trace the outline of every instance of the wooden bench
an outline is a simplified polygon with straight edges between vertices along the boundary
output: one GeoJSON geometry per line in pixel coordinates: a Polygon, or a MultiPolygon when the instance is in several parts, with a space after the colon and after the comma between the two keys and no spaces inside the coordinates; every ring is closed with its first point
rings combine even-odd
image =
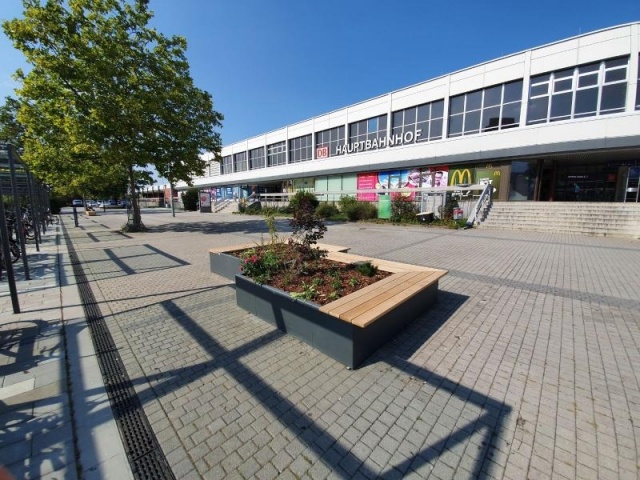
{"type": "Polygon", "coordinates": [[[324,306],[320,307],[320,311],[329,314],[354,325],[363,328],[368,326],[401,303],[423,290],[431,286],[448,272],[434,269],[433,271],[413,271],[397,273],[364,288],[355,293],[339,299],[324,306]]]}
{"type": "Polygon", "coordinates": [[[373,265],[384,271],[395,273],[411,271],[433,271],[434,269],[429,267],[425,267],[417,265],[413,265],[397,262],[381,259],[375,259],[339,251],[329,251],[327,258],[331,260],[347,264],[361,262],[369,262],[373,265]]]}
{"type": "Polygon", "coordinates": [[[91,216],[96,216],[97,214],[95,210],[85,210],[86,215],[91,216]]]}

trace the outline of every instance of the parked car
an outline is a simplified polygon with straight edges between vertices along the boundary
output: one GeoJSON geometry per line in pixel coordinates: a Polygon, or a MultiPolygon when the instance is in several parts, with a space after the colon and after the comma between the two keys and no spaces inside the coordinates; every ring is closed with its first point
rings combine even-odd
{"type": "Polygon", "coordinates": [[[84,204],[83,200],[79,199],[74,199],[72,202],[72,206],[77,207],[83,207],[84,205],[84,204]]]}
{"type": "Polygon", "coordinates": [[[104,208],[112,209],[115,208],[123,208],[123,205],[117,200],[107,200],[104,204],[104,208]]]}

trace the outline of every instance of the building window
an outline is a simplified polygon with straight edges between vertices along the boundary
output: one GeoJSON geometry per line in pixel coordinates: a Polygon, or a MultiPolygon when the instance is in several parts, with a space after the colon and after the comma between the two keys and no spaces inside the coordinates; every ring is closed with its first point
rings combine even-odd
{"type": "Polygon", "coordinates": [[[222,161],[221,170],[221,174],[229,174],[233,173],[233,159],[231,155],[230,155],[222,157],[222,161]]]}
{"type": "Polygon", "coordinates": [[[528,125],[621,112],[625,109],[627,82],[628,56],[575,67],[532,77],[529,95],[527,119],[528,125]]]}
{"type": "Polygon", "coordinates": [[[378,148],[380,140],[387,138],[387,114],[378,116],[349,124],[349,145],[354,148],[348,149],[350,154],[352,150],[360,151],[378,148]],[[370,143],[366,144],[368,140],[370,143]]]}
{"type": "Polygon", "coordinates": [[[452,97],[450,103],[448,136],[453,137],[516,127],[519,125],[519,121],[522,99],[522,79],[504,84],[498,85],[452,97]]]}
{"type": "Polygon", "coordinates": [[[399,135],[402,139],[402,143],[413,143],[442,139],[444,101],[440,100],[435,102],[425,104],[393,112],[392,117],[392,135],[395,137],[399,135]]]}
{"type": "Polygon", "coordinates": [[[316,133],[316,158],[322,158],[336,156],[344,153],[338,148],[345,143],[345,126],[341,126],[322,131],[316,133]],[[326,151],[322,149],[326,146],[326,151]]]}
{"type": "Polygon", "coordinates": [[[207,162],[207,176],[209,177],[218,176],[220,173],[220,163],[215,160],[211,160],[207,162]]]}
{"type": "Polygon", "coordinates": [[[312,160],[312,134],[306,135],[289,140],[289,163],[295,163],[312,160]]]}
{"type": "Polygon", "coordinates": [[[272,166],[285,165],[286,163],[286,142],[282,141],[267,146],[267,166],[272,167],[272,166]]]}
{"type": "Polygon", "coordinates": [[[249,169],[252,170],[256,169],[265,168],[265,153],[263,147],[253,149],[249,150],[249,169]]]}
{"type": "Polygon", "coordinates": [[[248,170],[247,169],[247,152],[242,152],[233,155],[233,164],[234,172],[239,172],[248,170]]]}

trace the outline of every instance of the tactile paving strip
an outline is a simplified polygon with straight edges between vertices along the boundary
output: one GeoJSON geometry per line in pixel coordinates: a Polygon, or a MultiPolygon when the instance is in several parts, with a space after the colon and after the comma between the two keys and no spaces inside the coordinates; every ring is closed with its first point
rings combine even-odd
{"type": "Polygon", "coordinates": [[[65,229],[65,235],[74,272],[103,378],[115,419],[118,425],[134,478],[144,480],[176,480],[149,423],[140,401],[127,374],[115,344],[91,289],[70,238],[65,229]]]}

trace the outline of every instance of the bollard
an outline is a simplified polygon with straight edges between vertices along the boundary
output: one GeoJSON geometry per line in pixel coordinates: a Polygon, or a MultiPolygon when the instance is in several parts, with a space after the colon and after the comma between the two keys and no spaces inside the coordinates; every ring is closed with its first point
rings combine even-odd
{"type": "Polygon", "coordinates": [[[78,216],[77,211],[75,206],[73,206],[73,214],[75,227],[78,227],[78,216]]]}

